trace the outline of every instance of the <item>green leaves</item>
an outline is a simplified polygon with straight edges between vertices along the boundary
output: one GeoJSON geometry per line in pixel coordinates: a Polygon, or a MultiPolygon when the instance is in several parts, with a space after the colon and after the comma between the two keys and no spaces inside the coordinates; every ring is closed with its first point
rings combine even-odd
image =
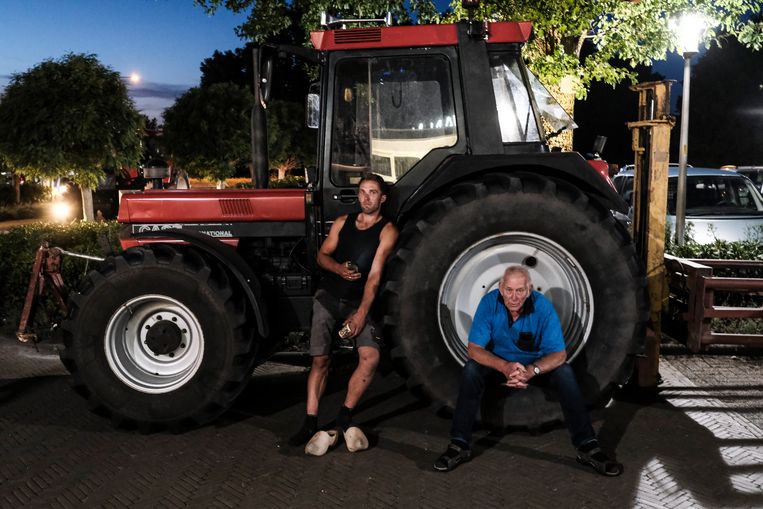
{"type": "Polygon", "coordinates": [[[289,166],[290,162],[293,168],[299,166],[303,167],[312,164],[315,158],[316,142],[317,135],[315,131],[305,127],[304,105],[288,101],[278,100],[272,100],[269,104],[267,112],[268,138],[268,154],[271,167],[289,166]]]}
{"type": "Polygon", "coordinates": [[[127,93],[126,87],[116,72],[103,66],[94,55],[68,54],[58,60],[47,60],[23,73],[13,75],[0,101],[0,148],[12,165],[30,175],[53,177],[73,174],[74,180],[81,184],[95,184],[104,167],[136,163],[140,155],[140,140],[142,121],[127,93]]]}
{"type": "MultiPolygon", "coordinates": [[[[578,98],[584,98],[592,82],[599,81],[614,85],[624,80],[634,80],[634,67],[665,59],[668,52],[676,50],[676,36],[669,26],[669,18],[687,10],[702,12],[710,22],[704,44],[720,43],[723,37],[734,37],[747,46],[758,50],[763,47],[763,25],[759,19],[763,0],[647,0],[633,1],[611,0],[485,0],[475,12],[476,19],[528,21],[534,22],[532,37],[523,54],[533,70],[546,85],[557,85],[563,76],[572,76],[577,86],[575,91],[578,98]],[[590,41],[596,49],[592,55],[584,56],[584,41],[590,41]]],[[[468,17],[459,0],[452,0],[448,13],[438,13],[432,0],[413,0],[408,3],[388,0],[368,0],[356,2],[317,0],[287,1],[279,0],[196,0],[197,4],[212,12],[221,7],[237,12],[250,12],[248,20],[236,30],[240,36],[259,42],[279,37],[288,32],[298,39],[292,42],[307,44],[309,31],[319,29],[319,17],[322,10],[347,17],[379,17],[389,10],[399,25],[416,19],[421,23],[451,23],[468,17]]]]}
{"type": "Polygon", "coordinates": [[[738,39],[741,43],[758,51],[763,50],[763,22],[759,21],[756,23],[751,21],[741,26],[738,31],[738,39]]]}
{"type": "Polygon", "coordinates": [[[217,180],[223,180],[233,175],[237,164],[242,160],[250,158],[250,113],[253,102],[252,96],[246,89],[231,83],[218,83],[205,87],[194,87],[178,98],[174,105],[165,111],[164,142],[176,163],[189,172],[192,176],[217,180]]]}

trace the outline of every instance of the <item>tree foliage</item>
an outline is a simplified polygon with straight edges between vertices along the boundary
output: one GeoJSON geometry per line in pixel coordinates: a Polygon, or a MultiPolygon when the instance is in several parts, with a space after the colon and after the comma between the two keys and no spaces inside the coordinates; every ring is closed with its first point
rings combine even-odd
{"type": "MultiPolygon", "coordinates": [[[[278,64],[278,71],[273,75],[272,97],[267,107],[268,151],[269,164],[271,168],[278,168],[281,176],[288,170],[312,164],[315,158],[316,134],[305,126],[305,114],[303,101],[309,82],[305,69],[298,63],[291,61],[278,64]]],[[[250,42],[245,48],[239,48],[234,51],[217,52],[202,62],[201,88],[220,83],[232,83],[251,91],[253,84],[253,65],[252,52],[256,46],[250,42]]]]}
{"type": "Polygon", "coordinates": [[[0,101],[0,148],[15,169],[27,175],[53,178],[73,174],[73,180],[86,187],[94,187],[106,167],[118,167],[137,163],[140,157],[140,139],[142,131],[142,118],[136,110],[118,73],[102,65],[94,55],[68,54],[57,60],[47,60],[23,73],[13,75],[0,101]]]}
{"type": "MultiPolygon", "coordinates": [[[[670,25],[670,18],[689,10],[702,13],[711,25],[705,35],[704,45],[722,44],[725,38],[736,38],[745,46],[758,50],[763,46],[763,24],[755,16],[763,7],[763,0],[646,0],[634,1],[612,0],[489,0],[483,2],[475,14],[478,19],[501,20],[528,20],[533,22],[534,29],[531,41],[524,49],[524,55],[533,70],[546,85],[555,86],[565,77],[578,97],[584,97],[592,82],[601,81],[611,85],[636,78],[634,70],[638,64],[649,66],[653,61],[665,59],[668,52],[676,49],[677,39],[670,25]],[[589,38],[598,50],[581,59],[583,44],[589,38]]],[[[301,26],[302,43],[307,44],[307,31],[319,29],[319,13],[324,10],[350,17],[378,17],[390,10],[400,24],[410,23],[414,19],[432,23],[456,21],[468,17],[459,0],[452,0],[449,12],[440,14],[431,0],[396,1],[370,0],[354,2],[335,2],[324,0],[194,0],[210,13],[220,8],[249,13],[247,21],[237,28],[238,35],[260,42],[289,30],[294,31],[296,22],[301,26]]]]}
{"type": "MultiPolygon", "coordinates": [[[[202,73],[200,86],[206,87],[216,83],[234,83],[253,92],[253,52],[258,48],[256,43],[247,43],[245,47],[223,52],[215,51],[212,56],[202,61],[200,68],[202,73]]],[[[271,89],[271,98],[289,101],[303,102],[310,80],[308,75],[311,71],[307,68],[306,64],[298,59],[291,58],[289,59],[279,59],[277,72],[273,76],[273,83],[271,89]]]]}
{"type": "Polygon", "coordinates": [[[269,105],[267,111],[268,139],[268,154],[271,167],[279,168],[279,177],[284,178],[284,172],[294,168],[308,166],[315,161],[316,145],[316,132],[306,127],[304,105],[300,103],[278,100],[273,100],[269,105]]]}
{"type": "Polygon", "coordinates": [[[212,56],[203,60],[200,66],[201,74],[200,87],[207,87],[217,83],[234,83],[242,87],[246,87],[251,91],[253,84],[253,69],[252,50],[254,47],[254,43],[248,43],[242,48],[238,48],[234,50],[220,51],[215,51],[212,56]]]}
{"type": "Polygon", "coordinates": [[[249,160],[251,151],[250,136],[250,113],[252,105],[252,95],[244,88],[231,83],[216,83],[206,87],[195,87],[190,89],[177,100],[164,114],[164,143],[177,165],[185,169],[192,177],[209,178],[220,181],[233,176],[237,165],[243,160],[249,160]]]}

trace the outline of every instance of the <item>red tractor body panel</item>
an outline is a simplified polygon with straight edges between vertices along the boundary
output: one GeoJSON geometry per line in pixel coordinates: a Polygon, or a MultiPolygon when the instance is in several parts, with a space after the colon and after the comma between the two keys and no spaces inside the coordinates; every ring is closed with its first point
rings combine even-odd
{"type": "MultiPolygon", "coordinates": [[[[457,45],[458,35],[456,25],[426,25],[359,28],[339,30],[328,30],[311,33],[311,42],[318,51],[331,51],[353,49],[416,47],[457,45]]],[[[529,38],[532,27],[531,22],[494,22],[488,24],[487,43],[525,43],[529,38]]]]}
{"type": "Polygon", "coordinates": [[[132,193],[123,195],[119,210],[118,221],[122,223],[177,223],[250,222],[303,221],[305,217],[305,192],[300,189],[253,189],[251,190],[214,190],[204,191],[182,190],[149,190],[142,193],[132,193]]]}
{"type": "MultiPolygon", "coordinates": [[[[187,244],[186,241],[168,237],[152,237],[143,239],[139,238],[126,238],[120,239],[120,244],[123,250],[160,243],[165,244],[187,244]]],[[[218,239],[222,243],[236,248],[239,244],[239,240],[237,237],[232,239],[218,239]]]]}
{"type": "MultiPolygon", "coordinates": [[[[305,192],[301,189],[249,189],[245,190],[149,190],[139,193],[131,193],[123,195],[119,211],[118,221],[144,233],[150,233],[172,228],[179,228],[183,225],[195,224],[203,232],[216,237],[223,243],[236,246],[240,237],[235,233],[237,224],[297,224],[300,231],[304,229],[305,211],[305,192]],[[224,233],[208,231],[222,225],[224,233]]],[[[125,236],[120,240],[123,249],[159,242],[170,243],[184,243],[180,240],[158,237],[148,238],[125,236]]]]}

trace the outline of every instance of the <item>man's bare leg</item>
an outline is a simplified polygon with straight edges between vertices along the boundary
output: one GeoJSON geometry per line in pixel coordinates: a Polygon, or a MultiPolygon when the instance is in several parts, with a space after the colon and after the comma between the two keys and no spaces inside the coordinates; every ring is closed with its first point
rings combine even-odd
{"type": "Polygon", "coordinates": [[[330,357],[327,355],[313,357],[312,366],[308,376],[307,389],[307,415],[317,415],[319,407],[319,402],[325,392],[330,362],[330,357]]]}
{"type": "Polygon", "coordinates": [[[374,375],[380,359],[380,354],[378,349],[372,347],[364,346],[358,348],[359,363],[352,375],[350,379],[344,405],[340,411],[337,420],[337,424],[345,430],[351,425],[351,413],[370,384],[374,375]]]}

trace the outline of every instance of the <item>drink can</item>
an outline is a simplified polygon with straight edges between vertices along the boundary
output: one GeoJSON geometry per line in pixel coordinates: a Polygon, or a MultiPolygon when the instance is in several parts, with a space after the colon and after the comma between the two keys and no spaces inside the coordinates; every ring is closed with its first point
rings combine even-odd
{"type": "Polygon", "coordinates": [[[338,334],[341,339],[346,339],[350,336],[351,332],[351,328],[349,322],[348,322],[343,325],[338,334]]]}

